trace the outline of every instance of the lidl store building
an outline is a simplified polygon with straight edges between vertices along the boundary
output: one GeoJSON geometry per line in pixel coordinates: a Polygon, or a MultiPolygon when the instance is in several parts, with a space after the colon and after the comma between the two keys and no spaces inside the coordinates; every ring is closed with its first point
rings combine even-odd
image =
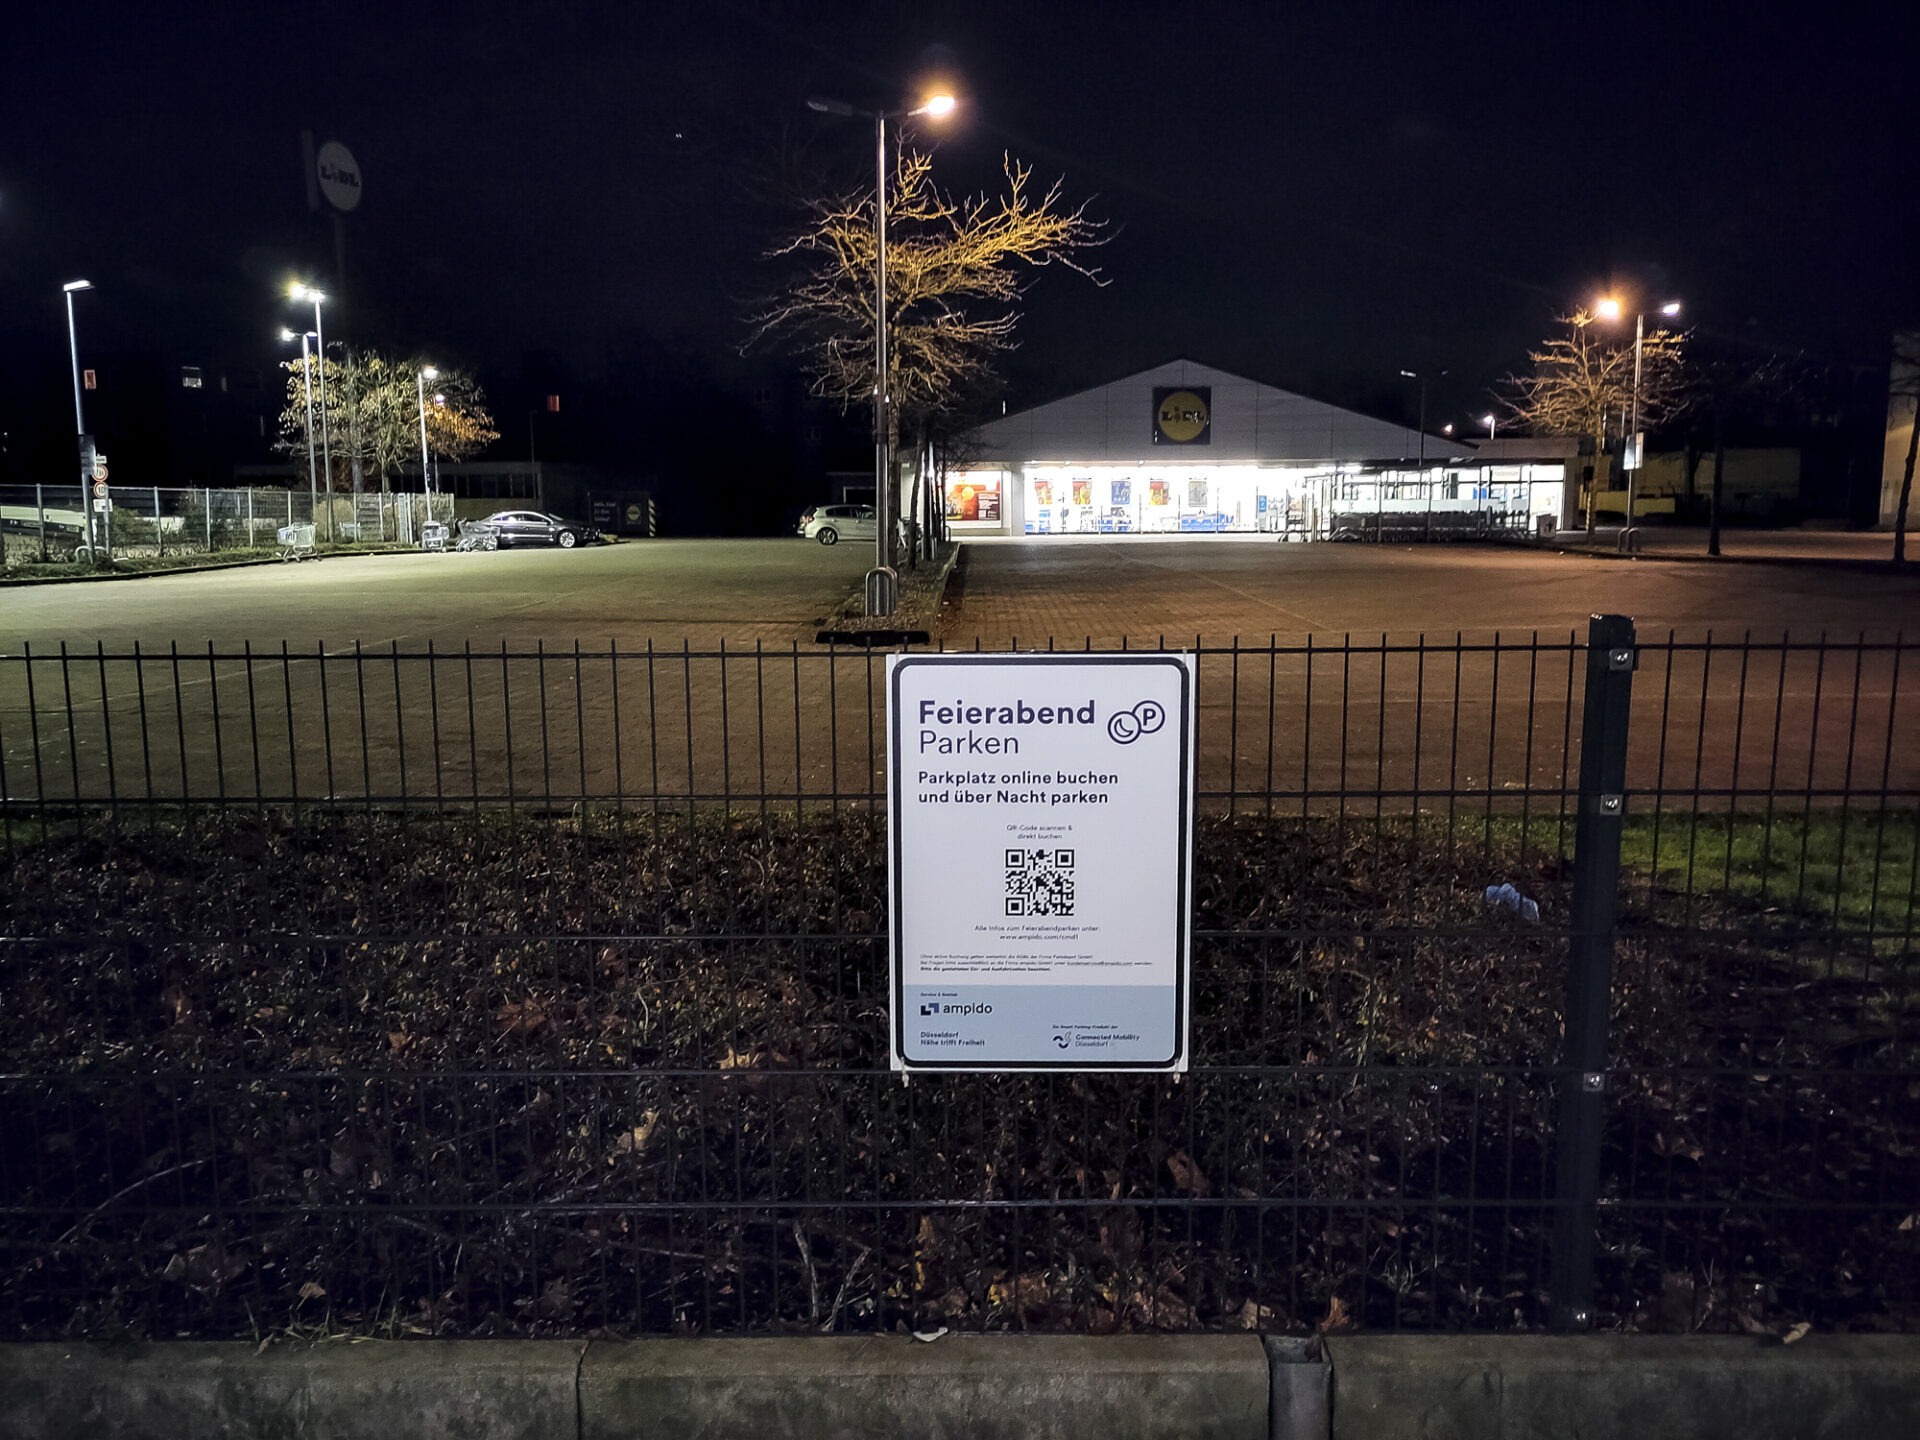
{"type": "Polygon", "coordinates": [[[1294,539],[1438,539],[1501,531],[1537,531],[1544,516],[1550,525],[1573,524],[1569,456],[1532,443],[1496,442],[1485,450],[1455,438],[1428,435],[1189,361],[1177,361],[987,423],[976,432],[967,463],[944,479],[948,528],[958,536],[1156,535],[1266,532],[1294,539]]]}

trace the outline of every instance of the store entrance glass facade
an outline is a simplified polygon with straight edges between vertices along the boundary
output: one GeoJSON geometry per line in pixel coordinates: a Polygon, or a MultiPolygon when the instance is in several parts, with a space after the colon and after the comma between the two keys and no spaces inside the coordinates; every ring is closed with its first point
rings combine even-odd
{"type": "Polygon", "coordinates": [[[1265,533],[1305,540],[1441,540],[1483,534],[1532,532],[1541,516],[1562,517],[1566,472],[1562,464],[1460,465],[1397,468],[1329,463],[1315,466],[1233,465],[1200,466],[1038,465],[971,470],[948,477],[947,518],[955,532],[1037,536],[1265,533]]]}

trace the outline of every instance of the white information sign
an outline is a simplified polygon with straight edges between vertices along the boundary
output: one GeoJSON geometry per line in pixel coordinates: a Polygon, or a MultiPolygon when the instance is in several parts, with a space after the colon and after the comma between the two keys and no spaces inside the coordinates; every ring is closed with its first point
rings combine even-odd
{"type": "Polygon", "coordinates": [[[1195,682],[1191,655],[1125,654],[893,655],[888,662],[892,1064],[900,1070],[1050,1071],[1185,1070],[1189,1062],[1191,877],[1195,682]]]}

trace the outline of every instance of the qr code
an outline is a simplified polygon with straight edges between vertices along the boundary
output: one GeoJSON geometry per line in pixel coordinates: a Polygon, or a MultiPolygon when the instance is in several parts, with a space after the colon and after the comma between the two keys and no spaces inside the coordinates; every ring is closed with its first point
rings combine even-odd
{"type": "Polygon", "coordinates": [[[1009,916],[1071,916],[1075,913],[1074,850],[1059,848],[1007,848],[1004,853],[1005,893],[1005,914],[1009,916]]]}

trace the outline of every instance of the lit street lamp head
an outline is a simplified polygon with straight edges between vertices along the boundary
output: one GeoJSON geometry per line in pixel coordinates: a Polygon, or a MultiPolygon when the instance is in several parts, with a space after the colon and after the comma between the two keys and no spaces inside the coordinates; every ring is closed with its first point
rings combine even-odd
{"type": "Polygon", "coordinates": [[[1663,316],[1672,317],[1676,316],[1680,313],[1681,307],[1680,302],[1675,301],[1664,304],[1660,307],[1660,312],[1663,316]]]}
{"type": "Polygon", "coordinates": [[[1595,312],[1600,318],[1611,320],[1619,319],[1622,309],[1620,302],[1616,298],[1608,297],[1600,299],[1596,304],[1595,312]]]}
{"type": "Polygon", "coordinates": [[[93,289],[90,281],[82,279],[63,284],[62,288],[64,292],[70,293],[93,289]]]}
{"type": "Polygon", "coordinates": [[[437,379],[439,374],[437,368],[432,366],[425,366],[420,373],[424,379],[437,379]]]}
{"type": "Polygon", "coordinates": [[[805,103],[808,109],[820,113],[845,117],[851,117],[857,114],[856,110],[848,103],[817,95],[808,97],[805,103]]]}
{"type": "Polygon", "coordinates": [[[919,107],[909,113],[915,115],[925,115],[937,119],[946,117],[956,109],[957,101],[953,96],[946,94],[935,94],[919,107]]]}
{"type": "Polygon", "coordinates": [[[288,294],[289,298],[296,301],[311,301],[317,305],[325,301],[326,297],[324,293],[301,282],[295,282],[289,287],[288,294]]]}

